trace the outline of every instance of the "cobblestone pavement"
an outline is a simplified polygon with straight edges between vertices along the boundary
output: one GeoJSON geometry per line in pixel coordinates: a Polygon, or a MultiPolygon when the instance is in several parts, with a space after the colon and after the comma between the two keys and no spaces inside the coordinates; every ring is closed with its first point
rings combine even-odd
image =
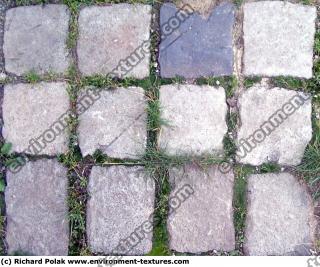
{"type": "Polygon", "coordinates": [[[307,183],[300,166],[312,167],[310,162],[318,160],[305,155],[310,148],[317,149],[319,160],[320,146],[314,140],[320,141],[319,102],[320,71],[319,4],[306,1],[217,1],[138,1],[116,4],[111,1],[83,4],[78,1],[47,1],[43,6],[34,1],[0,1],[0,26],[1,146],[1,213],[1,253],[8,254],[16,253],[42,255],[90,255],[94,254],[159,255],[183,254],[228,255],[310,255],[320,253],[319,223],[320,205],[315,197],[319,192],[319,185],[314,178],[320,176],[319,168],[307,183]]]}

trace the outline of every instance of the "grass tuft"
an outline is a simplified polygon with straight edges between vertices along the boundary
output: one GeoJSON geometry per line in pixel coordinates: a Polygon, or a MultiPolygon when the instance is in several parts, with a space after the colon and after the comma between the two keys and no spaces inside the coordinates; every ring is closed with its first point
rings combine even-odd
{"type": "Polygon", "coordinates": [[[86,213],[87,191],[86,191],[88,180],[83,174],[82,176],[81,165],[82,158],[79,148],[72,145],[72,139],[70,142],[71,146],[66,154],[59,156],[59,161],[66,166],[69,170],[68,177],[69,181],[68,196],[68,200],[69,212],[68,214],[70,229],[69,255],[90,255],[88,247],[86,243],[86,213]]]}
{"type": "Polygon", "coordinates": [[[235,173],[234,194],[233,198],[234,216],[234,222],[236,234],[236,250],[243,254],[242,247],[243,249],[244,235],[246,216],[246,198],[247,178],[249,175],[254,173],[254,168],[248,166],[244,166],[236,166],[234,171],[235,173]]]}
{"type": "MultiPolygon", "coordinates": [[[[304,178],[308,183],[311,189],[314,199],[318,199],[320,196],[320,123],[318,117],[314,116],[313,121],[313,138],[310,143],[306,148],[302,162],[296,169],[304,178]]],[[[313,78],[306,81],[306,90],[314,95],[313,102],[314,111],[319,110],[320,100],[320,30],[318,29],[315,36],[314,52],[316,59],[314,63],[313,72],[313,78]]]]}
{"type": "Polygon", "coordinates": [[[277,173],[281,171],[281,167],[278,164],[274,163],[265,163],[261,165],[260,170],[261,173],[277,173]]]}
{"type": "Polygon", "coordinates": [[[26,74],[25,75],[25,79],[28,83],[32,83],[33,84],[38,82],[42,79],[41,78],[35,71],[31,71],[26,74]]]}
{"type": "Polygon", "coordinates": [[[244,1],[245,0],[233,0],[234,4],[239,8],[242,4],[244,1]]]}
{"type": "Polygon", "coordinates": [[[225,157],[228,158],[233,157],[235,154],[237,149],[236,145],[234,141],[229,135],[225,135],[225,136],[223,140],[224,149],[225,153],[225,157]]]}
{"type": "Polygon", "coordinates": [[[249,88],[253,86],[255,84],[261,82],[262,78],[260,77],[251,77],[249,78],[245,78],[244,82],[244,86],[245,88],[249,88]]]}
{"type": "Polygon", "coordinates": [[[221,86],[226,90],[226,94],[227,98],[228,98],[232,97],[236,88],[238,84],[237,78],[234,76],[227,76],[225,77],[217,77],[219,78],[214,77],[204,78],[206,77],[199,78],[196,80],[196,84],[199,85],[219,86],[221,86]]]}
{"type": "Polygon", "coordinates": [[[148,119],[147,124],[148,130],[153,131],[159,131],[162,125],[163,126],[169,126],[170,124],[170,122],[166,120],[161,117],[161,112],[160,101],[157,99],[151,99],[149,102],[147,110],[148,114],[148,119]]]}
{"type": "Polygon", "coordinates": [[[163,168],[160,167],[155,170],[152,170],[152,172],[156,178],[157,191],[156,192],[156,201],[154,217],[154,229],[153,246],[151,252],[146,255],[151,256],[159,256],[172,255],[168,245],[169,240],[168,236],[167,225],[167,219],[169,208],[168,202],[169,198],[170,190],[170,185],[168,179],[168,172],[163,168]]]}
{"type": "Polygon", "coordinates": [[[318,199],[320,196],[320,122],[315,123],[314,130],[315,133],[313,139],[306,149],[302,162],[297,168],[297,171],[302,174],[304,178],[308,183],[312,190],[314,199],[318,199]]]}

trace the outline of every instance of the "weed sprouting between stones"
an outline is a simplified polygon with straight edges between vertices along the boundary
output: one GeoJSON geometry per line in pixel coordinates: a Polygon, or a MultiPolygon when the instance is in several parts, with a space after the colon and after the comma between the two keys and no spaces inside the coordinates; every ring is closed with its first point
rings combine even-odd
{"type": "Polygon", "coordinates": [[[231,98],[229,97],[233,96],[235,90],[238,84],[237,78],[234,76],[227,76],[223,77],[210,77],[206,78],[206,77],[199,78],[196,80],[196,84],[199,85],[219,86],[221,86],[226,90],[226,94],[227,98],[231,98]]]}
{"type": "Polygon", "coordinates": [[[250,78],[245,78],[243,84],[243,85],[245,88],[249,88],[253,86],[255,84],[260,82],[262,78],[260,77],[248,77],[250,78]]]}
{"type": "Polygon", "coordinates": [[[243,255],[243,249],[244,235],[246,215],[247,205],[246,200],[246,196],[247,178],[249,175],[254,173],[254,168],[247,166],[239,165],[234,168],[235,177],[234,190],[233,202],[234,212],[234,222],[236,234],[236,251],[243,255]]]}

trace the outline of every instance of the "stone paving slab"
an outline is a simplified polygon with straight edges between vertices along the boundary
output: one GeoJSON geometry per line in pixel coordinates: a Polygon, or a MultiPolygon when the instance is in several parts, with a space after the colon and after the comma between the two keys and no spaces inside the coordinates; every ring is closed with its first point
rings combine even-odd
{"type": "Polygon", "coordinates": [[[5,29],[4,34],[4,45],[5,67],[7,71],[18,75],[22,75],[32,71],[42,74],[50,72],[61,73],[65,73],[70,63],[66,43],[68,32],[70,13],[65,5],[57,5],[47,4],[49,5],[26,6],[9,9],[6,13],[5,29]]]}
{"type": "Polygon", "coordinates": [[[311,6],[294,4],[288,2],[274,1],[260,1],[262,2],[246,3],[244,6],[244,21],[243,25],[244,37],[244,71],[245,75],[253,75],[276,76],[284,75],[308,78],[312,78],[313,53],[313,49],[315,29],[316,8],[311,6]]]}
{"type": "Polygon", "coordinates": [[[237,150],[238,161],[245,164],[258,165],[268,162],[276,162],[282,165],[298,165],[301,161],[306,147],[312,137],[312,129],[311,114],[312,110],[310,96],[300,92],[278,88],[267,89],[265,86],[257,85],[245,91],[240,97],[238,101],[240,116],[241,126],[238,132],[237,138],[238,152],[237,150]]]}
{"type": "Polygon", "coordinates": [[[261,174],[253,175],[248,178],[248,193],[247,197],[248,201],[246,225],[244,249],[246,254],[251,255],[310,255],[310,250],[313,246],[315,230],[315,219],[313,213],[312,197],[308,193],[305,185],[300,184],[296,178],[288,173],[284,173],[276,174],[270,173],[268,174],[261,174]]]}
{"type": "Polygon", "coordinates": [[[143,167],[137,166],[133,167],[117,166],[113,166],[108,168],[100,167],[93,167],[89,181],[88,191],[90,197],[87,206],[87,234],[89,246],[93,252],[97,253],[112,254],[139,255],[148,253],[152,248],[152,229],[153,213],[155,197],[155,187],[154,180],[148,176],[143,167]]]}
{"type": "Polygon", "coordinates": [[[6,176],[7,184],[5,192],[7,225],[6,228],[6,241],[8,245],[8,253],[13,253],[19,251],[25,254],[40,255],[68,255],[68,249],[69,234],[68,225],[67,188],[67,170],[55,160],[49,160],[43,159],[32,162],[27,162],[25,166],[17,173],[7,172],[6,176]]]}
{"type": "MultiPolygon", "coordinates": [[[[126,4],[118,4],[107,6],[92,6],[84,8],[80,11],[79,20],[79,37],[77,51],[79,68],[83,75],[104,74],[108,74],[120,66],[121,71],[128,69],[124,76],[128,76],[141,79],[149,75],[149,70],[150,54],[149,50],[150,44],[151,6],[138,4],[134,5],[126,4]],[[147,41],[142,50],[140,49],[145,40],[147,41]],[[138,47],[140,51],[135,51],[138,47]]],[[[117,71],[116,76],[119,76],[117,71]]]]}
{"type": "Polygon", "coordinates": [[[67,91],[67,84],[63,82],[58,82],[52,83],[43,82],[35,84],[28,84],[24,83],[16,84],[9,84],[4,86],[3,111],[3,116],[4,124],[2,134],[6,141],[12,144],[12,151],[34,155],[54,155],[66,152],[68,148],[68,137],[66,123],[64,119],[60,119],[69,109],[69,97],[67,91]]]}
{"type": "Polygon", "coordinates": [[[161,117],[169,124],[162,127],[159,137],[159,147],[171,155],[179,155],[184,154],[193,155],[216,154],[223,152],[223,138],[227,131],[226,118],[227,110],[226,97],[223,87],[216,88],[208,86],[184,85],[167,85],[160,88],[161,117]]]}
{"type": "Polygon", "coordinates": [[[199,165],[189,164],[179,168],[171,168],[169,171],[170,182],[172,191],[170,194],[169,203],[171,198],[175,198],[175,202],[182,203],[179,205],[168,205],[171,207],[168,219],[169,243],[170,249],[180,252],[200,253],[215,250],[230,251],[235,249],[235,232],[233,222],[233,210],[232,205],[234,176],[232,171],[223,175],[219,170],[217,166],[211,166],[205,169],[200,168],[199,165]],[[180,190],[186,185],[192,186],[194,193],[186,199],[186,192],[180,190]]]}
{"type": "Polygon", "coordinates": [[[229,3],[224,3],[215,8],[208,19],[202,17],[201,15],[194,13],[188,17],[179,15],[175,15],[179,10],[172,4],[165,4],[161,6],[160,15],[161,32],[162,38],[159,49],[159,59],[161,76],[168,78],[179,76],[187,78],[196,78],[204,76],[220,76],[233,74],[233,55],[232,40],[235,8],[233,4],[229,3]],[[174,23],[172,17],[176,22],[174,23]],[[168,26],[163,25],[168,24],[168,26]]]}
{"type": "MultiPolygon", "coordinates": [[[[109,156],[115,158],[138,158],[143,155],[146,147],[147,137],[147,116],[146,112],[147,104],[143,89],[139,87],[130,87],[128,88],[118,88],[110,90],[106,89],[99,92],[100,96],[88,110],[79,115],[79,124],[78,129],[79,143],[83,156],[92,155],[98,149],[109,156]]],[[[85,102],[81,95],[78,100],[78,103],[85,102]]]]}

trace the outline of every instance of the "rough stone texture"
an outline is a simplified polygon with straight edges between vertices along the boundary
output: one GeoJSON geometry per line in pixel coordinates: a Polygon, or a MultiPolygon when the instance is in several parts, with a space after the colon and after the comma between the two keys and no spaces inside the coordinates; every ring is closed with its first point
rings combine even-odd
{"type": "Polygon", "coordinates": [[[274,1],[263,1],[254,3],[246,3],[244,6],[244,71],[246,75],[257,75],[276,76],[283,75],[312,78],[313,53],[313,47],[315,30],[316,8],[304,5],[292,4],[288,2],[274,1]]]}
{"type": "Polygon", "coordinates": [[[203,16],[206,18],[209,16],[213,8],[217,3],[217,0],[175,0],[176,4],[178,8],[189,8],[189,6],[197,12],[198,12],[203,16]]]}
{"type": "Polygon", "coordinates": [[[169,198],[175,201],[169,201],[170,211],[168,219],[169,242],[170,248],[176,251],[183,252],[199,253],[214,250],[230,251],[235,249],[235,233],[233,223],[233,210],[232,205],[234,175],[232,171],[224,175],[219,171],[217,166],[211,166],[205,169],[201,169],[198,165],[186,165],[183,167],[170,169],[169,174],[172,191],[169,198]],[[190,195],[190,187],[193,189],[194,193],[190,195]]]}
{"type": "Polygon", "coordinates": [[[147,135],[147,131],[146,127],[147,121],[147,116],[146,112],[147,104],[143,89],[138,87],[131,87],[127,88],[120,88],[109,90],[106,89],[100,92],[100,98],[85,112],[79,116],[79,124],[78,131],[80,148],[84,156],[92,154],[98,149],[110,156],[116,158],[138,158],[143,155],[146,147],[147,135]]]}
{"type": "Polygon", "coordinates": [[[314,239],[315,219],[313,215],[313,208],[312,199],[304,185],[300,184],[296,178],[288,173],[271,174],[263,174],[253,175],[248,178],[248,201],[246,225],[244,249],[246,254],[253,255],[310,255],[310,250],[313,246],[314,239]]]}
{"type": "Polygon", "coordinates": [[[13,8],[8,10],[6,14],[4,41],[5,69],[9,72],[19,75],[25,74],[30,71],[35,71],[41,74],[49,72],[64,73],[67,69],[69,65],[69,58],[66,46],[66,42],[68,34],[68,26],[70,15],[69,11],[65,5],[53,5],[49,4],[44,6],[30,6],[13,8]]]}
{"type": "Polygon", "coordinates": [[[28,154],[49,155],[54,155],[66,152],[68,148],[68,140],[67,127],[64,120],[59,120],[61,116],[69,110],[69,99],[67,91],[67,84],[63,82],[51,83],[42,82],[35,84],[12,84],[6,85],[4,89],[3,110],[4,127],[2,134],[6,141],[12,143],[12,150],[18,152],[24,152],[28,154]],[[32,138],[35,142],[31,142],[32,138]]]}
{"type": "Polygon", "coordinates": [[[205,154],[219,154],[223,149],[223,138],[227,131],[226,119],[227,107],[225,93],[223,87],[217,88],[206,86],[184,85],[167,85],[160,88],[161,117],[167,122],[168,126],[163,126],[159,138],[159,146],[171,155],[182,154],[202,155],[205,154]]]}
{"type": "Polygon", "coordinates": [[[6,229],[6,240],[8,244],[8,254],[17,251],[35,255],[68,255],[68,240],[69,236],[68,223],[67,188],[67,170],[55,160],[49,160],[43,159],[32,162],[27,162],[20,172],[16,173],[7,172],[7,185],[5,193],[7,226],[6,229]]]}
{"type": "Polygon", "coordinates": [[[174,15],[179,11],[173,4],[163,4],[160,11],[160,20],[162,36],[159,51],[159,58],[161,77],[169,77],[182,76],[186,78],[195,78],[203,76],[216,76],[231,75],[233,72],[232,30],[234,22],[234,15],[235,9],[233,4],[229,3],[224,3],[215,8],[207,20],[195,12],[188,17],[179,15],[174,15]],[[177,20],[179,27],[175,27],[177,20]]]}
{"type": "Polygon", "coordinates": [[[97,253],[135,255],[147,254],[152,248],[152,226],[155,192],[155,187],[154,180],[146,174],[143,167],[137,166],[133,167],[117,166],[113,166],[108,168],[98,167],[93,167],[90,177],[88,189],[90,197],[87,206],[87,234],[89,245],[92,251],[97,253]],[[141,238],[139,243],[136,234],[140,231],[136,231],[150,219],[150,228],[138,234],[141,238]],[[123,248],[119,248],[119,244],[123,244],[123,248]]]}
{"type": "Polygon", "coordinates": [[[237,154],[239,162],[247,164],[258,165],[268,162],[276,162],[282,165],[296,165],[300,163],[305,149],[312,137],[311,106],[310,96],[296,91],[279,88],[268,89],[263,86],[258,85],[247,90],[240,96],[238,101],[240,114],[241,126],[238,132],[238,149],[237,154]],[[254,146],[249,144],[254,142],[254,146]],[[247,152],[243,153],[247,147],[247,152]],[[306,97],[303,100],[302,96],[306,97]]]}
{"type": "MultiPolygon", "coordinates": [[[[81,10],[79,18],[79,23],[78,58],[79,69],[84,75],[103,74],[107,74],[113,71],[120,63],[128,58],[136,49],[142,45],[144,41],[149,41],[150,37],[151,13],[151,6],[138,4],[134,5],[124,4],[118,4],[107,6],[95,6],[87,7],[81,10]]],[[[149,75],[149,71],[150,53],[146,53],[141,62],[140,62],[129,71],[126,76],[138,78],[143,78],[149,75]]],[[[137,59],[142,57],[132,56],[129,63],[135,63],[137,59]]]]}

